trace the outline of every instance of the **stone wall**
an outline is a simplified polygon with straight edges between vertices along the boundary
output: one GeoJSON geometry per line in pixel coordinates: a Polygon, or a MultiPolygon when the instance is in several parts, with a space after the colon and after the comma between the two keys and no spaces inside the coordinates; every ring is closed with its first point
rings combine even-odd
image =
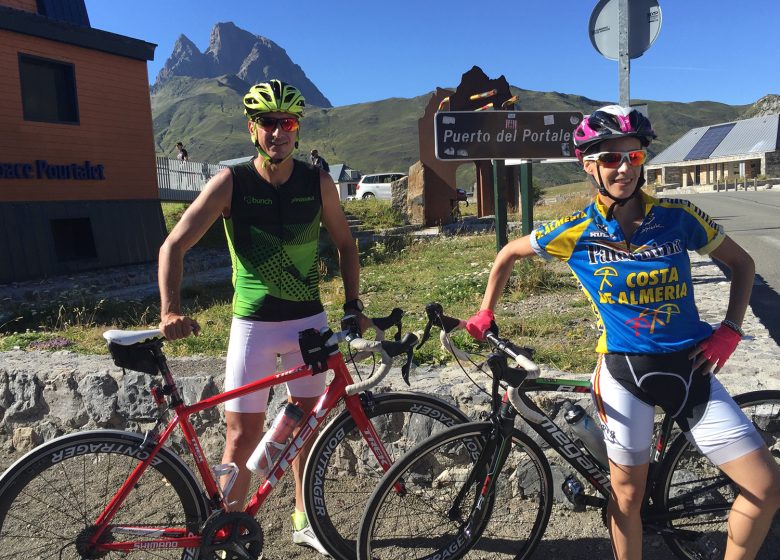
{"type": "Polygon", "coordinates": [[[769,177],[780,177],[780,150],[778,150],[773,152],[769,152],[765,154],[766,169],[764,173],[766,175],[769,177]]]}

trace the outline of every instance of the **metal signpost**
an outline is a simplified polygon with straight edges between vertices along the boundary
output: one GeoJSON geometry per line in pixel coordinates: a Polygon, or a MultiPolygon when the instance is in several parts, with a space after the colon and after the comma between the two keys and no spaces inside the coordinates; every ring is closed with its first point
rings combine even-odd
{"type": "MultiPolygon", "coordinates": [[[[504,164],[506,159],[568,159],[574,155],[573,132],[583,117],[582,112],[530,111],[440,111],[435,114],[435,150],[437,159],[451,161],[493,160],[494,199],[496,212],[497,251],[506,243],[506,205],[503,199],[503,191],[500,187],[505,170],[504,164]]],[[[531,176],[530,163],[526,163],[521,170],[520,188],[523,205],[523,233],[530,233],[530,198],[531,176]]]]}
{"type": "Polygon", "coordinates": [[[657,0],[600,0],[592,12],[589,24],[589,35],[594,48],[606,58],[618,61],[620,105],[630,106],[630,59],[638,58],[655,42],[660,31],[662,21],[661,10],[657,0]]]}

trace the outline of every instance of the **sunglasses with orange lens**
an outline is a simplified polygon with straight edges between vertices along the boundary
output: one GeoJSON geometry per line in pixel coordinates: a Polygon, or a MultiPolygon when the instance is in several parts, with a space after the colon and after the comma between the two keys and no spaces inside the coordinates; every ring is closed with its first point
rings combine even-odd
{"type": "Polygon", "coordinates": [[[643,149],[624,152],[602,152],[585,155],[583,158],[584,161],[595,161],[600,166],[605,168],[614,169],[619,168],[622,164],[624,160],[627,160],[631,166],[635,167],[643,165],[647,158],[647,152],[643,149]]]}
{"type": "Polygon", "coordinates": [[[296,132],[299,128],[299,123],[298,119],[290,117],[281,118],[265,117],[260,116],[252,120],[267,132],[272,132],[276,130],[277,126],[280,126],[283,131],[288,132],[296,132]]]}

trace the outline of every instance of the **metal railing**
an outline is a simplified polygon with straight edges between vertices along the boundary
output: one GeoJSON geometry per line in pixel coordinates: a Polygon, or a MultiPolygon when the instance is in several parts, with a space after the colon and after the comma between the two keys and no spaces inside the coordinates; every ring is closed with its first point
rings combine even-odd
{"type": "Polygon", "coordinates": [[[752,187],[754,191],[758,189],[758,187],[767,188],[772,188],[776,185],[780,184],[780,178],[765,178],[761,179],[755,178],[735,177],[730,179],[717,180],[714,184],[714,190],[718,192],[732,190],[737,191],[741,189],[743,190],[747,190],[752,187]]]}
{"type": "Polygon", "coordinates": [[[191,201],[195,199],[209,179],[222,169],[228,167],[224,165],[192,161],[184,161],[157,156],[156,160],[157,164],[157,175],[159,195],[161,200],[174,201],[191,201]]]}

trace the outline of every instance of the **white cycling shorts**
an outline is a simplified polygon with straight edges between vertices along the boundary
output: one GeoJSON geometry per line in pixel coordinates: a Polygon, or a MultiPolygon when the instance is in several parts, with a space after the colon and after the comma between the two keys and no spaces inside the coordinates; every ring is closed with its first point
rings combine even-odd
{"type": "Polygon", "coordinates": [[[651,453],[650,449],[656,405],[660,405],[673,416],[688,440],[716,465],[736,459],[765,445],[761,436],[714,374],[706,375],[696,372],[680,375],[680,371],[640,371],[628,359],[626,368],[612,355],[612,368],[624,370],[614,375],[608,367],[608,360],[601,358],[592,377],[592,391],[610,460],[617,464],[631,466],[649,463],[651,453]],[[625,370],[636,380],[640,388],[651,387],[649,392],[628,391],[625,370]],[[652,394],[658,395],[666,403],[652,402],[652,394]],[[666,398],[664,394],[674,394],[672,398],[666,398]],[[622,378],[622,383],[615,378],[622,378]]]}
{"type": "MultiPolygon", "coordinates": [[[[263,322],[233,317],[232,321],[226,361],[225,391],[234,389],[272,374],[278,371],[285,371],[303,364],[298,338],[299,332],[310,328],[319,329],[327,326],[327,315],[323,312],[310,317],[280,322],[263,322]],[[277,356],[281,357],[281,369],[277,370],[277,356]]],[[[270,389],[268,388],[225,402],[226,411],[246,413],[266,412],[270,389]]],[[[287,383],[287,393],[293,397],[308,398],[323,395],[327,376],[323,373],[294,380],[287,383]]]]}

